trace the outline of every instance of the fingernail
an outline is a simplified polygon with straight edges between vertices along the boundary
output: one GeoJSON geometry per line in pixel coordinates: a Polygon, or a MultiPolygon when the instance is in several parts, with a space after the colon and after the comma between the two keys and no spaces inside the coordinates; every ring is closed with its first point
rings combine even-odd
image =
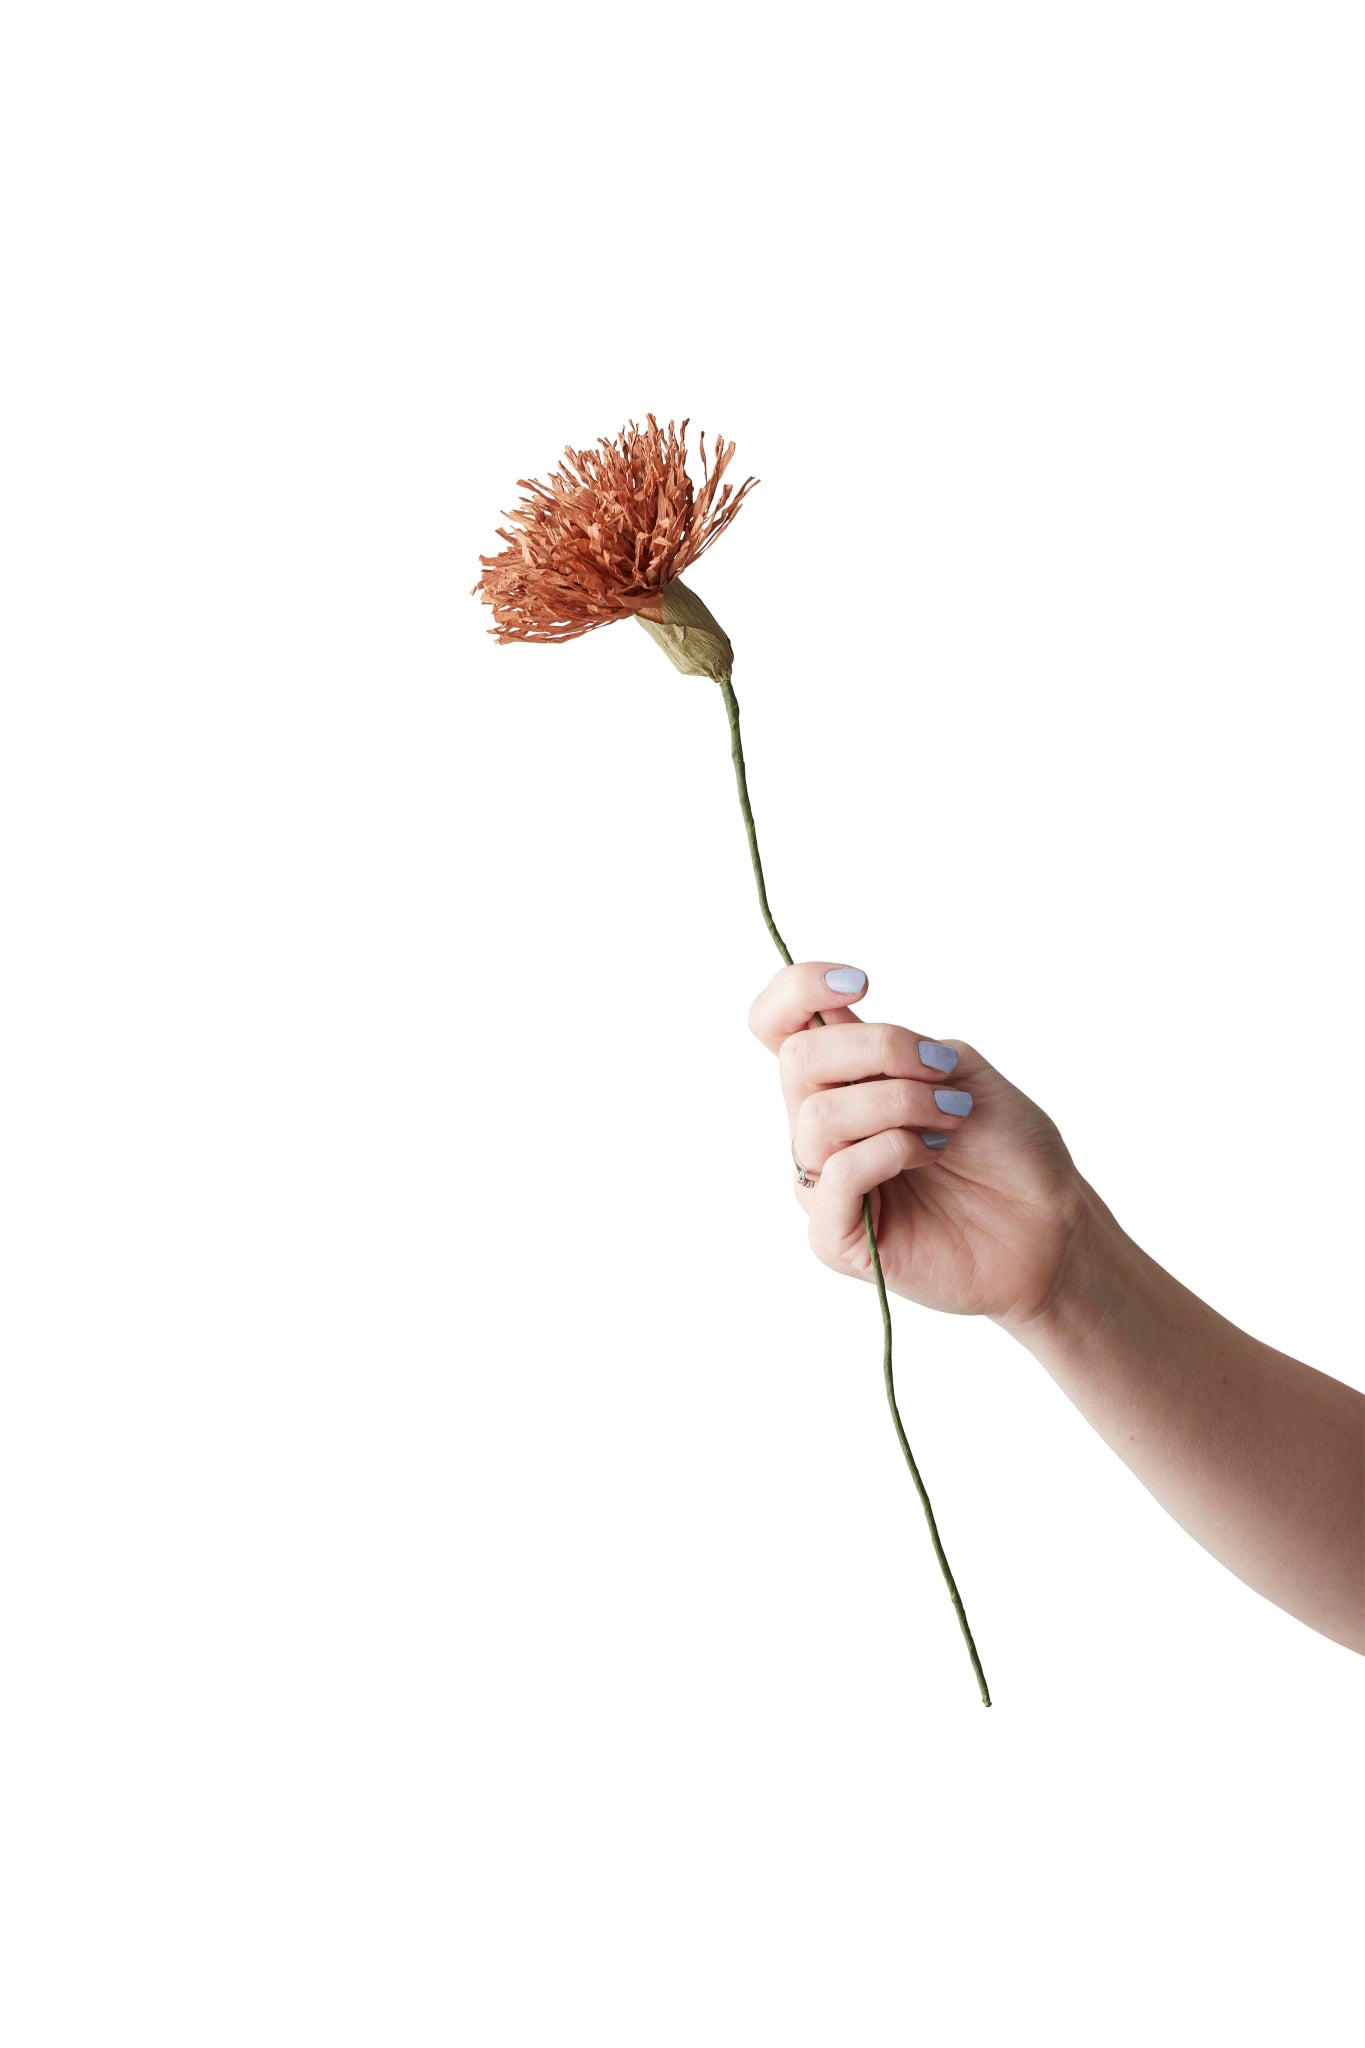
{"type": "Polygon", "coordinates": [[[935,1089],[934,1094],[935,1103],[944,1113],[964,1117],[969,1114],[973,1106],[973,1097],[969,1092],[961,1090],[943,1089],[935,1089]]]}
{"type": "Polygon", "coordinates": [[[945,1148],[949,1141],[949,1134],[943,1133],[921,1133],[923,1142],[928,1148],[937,1150],[945,1148]]]}
{"type": "Polygon", "coordinates": [[[955,1068],[958,1060],[957,1050],[933,1041],[918,1041],[918,1051],[922,1064],[937,1071],[950,1072],[955,1068]]]}
{"type": "Polygon", "coordinates": [[[824,977],[828,986],[839,994],[856,995],[866,986],[867,978],[863,971],[853,967],[841,967],[827,971],[824,977]]]}

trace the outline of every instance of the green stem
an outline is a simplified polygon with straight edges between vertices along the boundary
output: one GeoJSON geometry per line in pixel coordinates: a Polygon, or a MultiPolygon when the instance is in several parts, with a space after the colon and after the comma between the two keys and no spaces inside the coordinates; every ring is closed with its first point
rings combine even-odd
{"type": "Polygon", "coordinates": [[[720,684],[729,721],[732,741],[732,754],[741,806],[761,908],[765,922],[779,953],[786,964],[793,964],[792,956],[776,925],[768,902],[758,845],[755,823],[748,794],[739,720],[739,709],[731,681],[721,677],[720,684]]]}
{"type": "Polygon", "coordinates": [[[987,1683],[961,1598],[940,1538],[930,1500],[913,1455],[900,1415],[895,1394],[892,1364],[892,1329],[889,1305],[876,1239],[869,1199],[865,1197],[863,1211],[870,1256],[875,1276],[884,1329],[883,1366],[885,1388],[897,1436],[925,1514],[933,1547],[962,1631],[984,1706],[992,1705],[987,1683]]]}
{"type": "MultiPolygon", "coordinates": [[[[869,1197],[864,1196],[863,1213],[871,1265],[877,1289],[884,1330],[883,1361],[884,1383],[896,1433],[927,1520],[932,1544],[959,1621],[984,1704],[989,1707],[992,1702],[962,1601],[938,1533],[932,1507],[909,1443],[896,1400],[892,1360],[892,1328],[889,1305],[869,1197]]],[[[768,901],[747,784],[740,731],[739,707],[729,678],[719,677],[732,737],[731,752],[761,910],[768,929],[785,964],[792,965],[792,956],[776,925],[768,901]]],[[[823,1027],[825,1020],[817,1011],[813,1021],[823,1027]]]]}

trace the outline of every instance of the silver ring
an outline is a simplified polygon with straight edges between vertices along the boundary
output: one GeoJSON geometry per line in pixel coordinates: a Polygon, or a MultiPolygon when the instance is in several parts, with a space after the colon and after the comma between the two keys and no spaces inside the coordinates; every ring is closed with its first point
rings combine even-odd
{"type": "Polygon", "coordinates": [[[791,1150],[793,1162],[796,1168],[798,1186],[807,1189],[814,1188],[820,1175],[810,1175],[796,1156],[793,1140],[791,1150]]]}

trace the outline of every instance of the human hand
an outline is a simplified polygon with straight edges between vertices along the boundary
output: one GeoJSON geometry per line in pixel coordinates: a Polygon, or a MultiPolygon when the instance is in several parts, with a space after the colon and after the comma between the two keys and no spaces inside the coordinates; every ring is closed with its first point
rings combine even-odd
{"type": "Polygon", "coordinates": [[[1043,1309],[1060,1275],[1085,1186],[1056,1127],[1043,1111],[962,1040],[945,1043],[893,1024],[863,1022],[840,1002],[857,973],[833,963],[811,961],[782,968],[751,1006],[749,1026],[777,1057],[795,1156],[817,1184],[796,1194],[810,1221],[810,1247],[833,1270],[865,1279],[872,1277],[862,1200],[869,1199],[887,1289],[941,1312],[988,1315],[1019,1326],[1043,1309]],[[833,994],[825,973],[841,974],[844,988],[833,994]]]}

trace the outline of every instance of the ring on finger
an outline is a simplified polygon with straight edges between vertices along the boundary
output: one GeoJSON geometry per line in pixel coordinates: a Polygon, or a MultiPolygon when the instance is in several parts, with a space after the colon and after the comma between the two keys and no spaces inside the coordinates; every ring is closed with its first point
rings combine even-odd
{"type": "Polygon", "coordinates": [[[819,1177],[818,1173],[811,1175],[796,1156],[793,1139],[791,1150],[793,1162],[796,1168],[798,1186],[806,1189],[813,1188],[816,1184],[819,1177]]]}

